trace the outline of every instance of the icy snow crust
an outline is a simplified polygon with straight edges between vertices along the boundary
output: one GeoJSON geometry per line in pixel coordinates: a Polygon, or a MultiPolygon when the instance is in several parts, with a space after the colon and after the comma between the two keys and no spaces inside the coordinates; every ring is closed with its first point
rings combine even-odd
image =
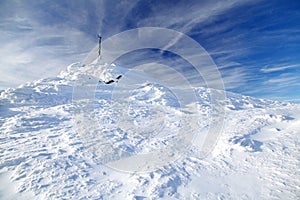
{"type": "Polygon", "coordinates": [[[120,123],[118,109],[112,109],[109,103],[115,84],[107,85],[100,82],[115,78],[122,69],[115,66],[107,68],[104,63],[95,63],[89,66],[76,63],[71,65],[57,77],[35,81],[21,86],[15,89],[9,89],[1,93],[0,110],[0,199],[160,199],[297,199],[300,195],[299,159],[300,115],[300,106],[291,104],[252,98],[228,92],[225,104],[226,117],[224,130],[211,154],[204,159],[200,159],[197,150],[202,144],[211,115],[210,96],[211,89],[195,88],[198,103],[193,102],[182,108],[173,92],[159,84],[146,82],[130,92],[130,103],[128,107],[128,117],[139,129],[143,129],[142,133],[135,135],[135,131],[126,128],[126,123],[120,123]],[[176,160],[150,172],[140,174],[134,173],[122,173],[101,163],[94,152],[90,151],[85,139],[78,133],[78,129],[91,128],[95,134],[101,133],[110,144],[126,153],[146,153],[166,146],[174,140],[181,123],[179,119],[192,119],[195,110],[199,111],[196,125],[190,128],[195,134],[190,147],[176,160]],[[97,115],[98,124],[88,124],[87,120],[75,125],[73,117],[76,109],[72,102],[73,86],[78,80],[89,81],[89,77],[85,76],[87,70],[94,70],[100,81],[94,95],[93,111],[97,115]],[[157,113],[153,113],[153,106],[159,106],[166,113],[163,121],[155,120],[157,113]]]}

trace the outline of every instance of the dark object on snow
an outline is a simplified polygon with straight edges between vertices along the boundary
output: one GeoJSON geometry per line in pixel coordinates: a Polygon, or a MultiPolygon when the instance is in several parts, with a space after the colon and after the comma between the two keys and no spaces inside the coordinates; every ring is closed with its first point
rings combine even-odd
{"type": "Polygon", "coordinates": [[[110,84],[116,82],[113,80],[111,80],[107,82],[103,82],[106,84],[110,84]]]}
{"type": "MultiPolygon", "coordinates": [[[[119,82],[114,80],[110,80],[106,82],[103,83],[108,84],[110,84],[115,82],[119,82]]],[[[119,80],[122,76],[123,75],[120,75],[115,79],[119,80]]],[[[103,82],[101,81],[99,80],[99,82],[103,82]]]]}

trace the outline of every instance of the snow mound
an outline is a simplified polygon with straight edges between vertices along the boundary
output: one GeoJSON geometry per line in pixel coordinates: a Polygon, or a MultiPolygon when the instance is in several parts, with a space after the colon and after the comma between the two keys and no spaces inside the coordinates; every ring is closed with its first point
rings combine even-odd
{"type": "Polygon", "coordinates": [[[99,81],[106,82],[110,81],[111,80],[115,80],[121,72],[117,69],[121,69],[120,68],[113,64],[104,63],[102,60],[96,59],[94,62],[88,65],[85,65],[81,63],[80,62],[69,65],[66,72],[63,71],[63,72],[58,76],[65,79],[71,82],[74,81],[79,80],[83,82],[86,81],[90,80],[92,78],[91,76],[97,77],[99,81]]]}
{"type": "Polygon", "coordinates": [[[127,70],[96,61],[88,66],[77,63],[71,65],[57,77],[40,80],[22,85],[17,88],[1,92],[0,102],[0,199],[7,199],[165,199],[297,199],[300,195],[299,162],[300,120],[300,105],[253,98],[227,92],[227,99],[223,103],[226,109],[225,127],[211,155],[204,159],[199,159],[198,151],[210,124],[212,105],[211,93],[213,89],[197,88],[193,90],[198,101],[182,106],[174,91],[159,83],[147,82],[132,89],[124,90],[128,97],[122,107],[112,107],[114,89],[118,84],[107,85],[102,82],[111,79],[127,70]],[[188,124],[186,133],[195,132],[191,145],[180,158],[157,169],[143,174],[118,172],[100,163],[90,150],[82,135],[78,134],[78,127],[97,136],[102,132],[106,140],[116,148],[130,154],[150,152],[164,147],[171,143],[182,124],[181,120],[193,121],[196,110],[199,114],[193,126],[188,124]],[[96,80],[98,84],[93,95],[93,110],[98,121],[94,125],[86,118],[74,125],[73,117],[77,109],[73,102],[73,94],[74,84],[86,84],[96,80]],[[128,128],[129,121],[136,125],[132,128],[128,128]],[[160,121],[160,112],[164,114],[160,121]]]}

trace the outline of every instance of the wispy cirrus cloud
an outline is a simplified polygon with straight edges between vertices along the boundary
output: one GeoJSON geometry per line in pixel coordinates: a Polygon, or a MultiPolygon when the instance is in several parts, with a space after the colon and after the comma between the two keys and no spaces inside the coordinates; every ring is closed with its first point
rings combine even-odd
{"type": "Polygon", "coordinates": [[[237,0],[219,1],[205,1],[200,3],[197,1],[179,1],[175,3],[172,1],[155,1],[148,3],[141,1],[134,2],[130,1],[91,1],[87,2],[75,1],[47,1],[37,2],[35,1],[29,2],[9,0],[1,2],[0,11],[0,41],[2,45],[0,52],[1,83],[0,88],[13,87],[25,82],[57,74],[67,65],[73,62],[83,60],[89,51],[93,48],[96,43],[96,34],[100,32],[104,37],[104,39],[122,31],[132,28],[147,26],[155,26],[171,28],[182,32],[187,33],[200,23],[211,18],[233,7],[246,3],[237,0]]]}
{"type": "Polygon", "coordinates": [[[268,73],[281,71],[289,69],[300,68],[300,64],[292,64],[290,65],[282,65],[274,67],[267,67],[261,68],[261,70],[260,71],[264,73],[268,73]]]}
{"type": "MultiPolygon", "coordinates": [[[[0,88],[4,89],[8,87],[15,87],[20,84],[38,79],[56,75],[69,64],[73,62],[82,60],[93,44],[93,41],[89,38],[85,32],[75,27],[71,27],[62,21],[52,24],[42,22],[45,20],[45,14],[38,7],[38,2],[2,1],[0,8],[2,17],[0,20],[0,42],[2,47],[0,49],[0,67],[1,71],[0,76],[0,88]]],[[[54,11],[50,9],[48,15],[54,11]]],[[[50,16],[49,21],[53,20],[50,16]]],[[[47,6],[46,1],[44,6],[47,6]]]]}
{"type": "MultiPolygon", "coordinates": [[[[1,71],[0,78],[4,83],[0,85],[3,89],[6,85],[15,86],[25,82],[56,75],[70,63],[84,57],[86,53],[89,49],[87,44],[92,44],[88,39],[83,40],[85,37],[83,33],[77,30],[69,30],[67,29],[63,30],[59,27],[55,26],[40,26],[37,24],[31,22],[31,28],[33,29],[25,32],[8,30],[1,30],[0,35],[8,35],[12,38],[4,38],[0,36],[0,40],[2,47],[0,50],[0,58],[1,60],[0,65],[1,71]]],[[[29,23],[25,21],[18,25],[23,27],[22,23],[29,23]]],[[[21,27],[15,27],[13,28],[19,30],[21,27]]]]}
{"type": "Polygon", "coordinates": [[[271,78],[264,82],[266,84],[270,84],[275,85],[275,84],[280,87],[284,87],[289,86],[289,87],[294,86],[300,86],[299,79],[299,77],[295,77],[293,74],[289,73],[283,73],[276,77],[271,78]]]}

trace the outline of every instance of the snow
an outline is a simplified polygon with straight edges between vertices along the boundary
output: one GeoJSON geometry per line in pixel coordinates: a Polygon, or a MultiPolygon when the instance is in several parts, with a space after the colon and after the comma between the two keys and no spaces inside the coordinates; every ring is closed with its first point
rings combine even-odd
{"type": "Polygon", "coordinates": [[[102,83],[127,70],[96,61],[88,66],[77,63],[71,65],[57,77],[40,80],[1,92],[0,104],[0,199],[160,199],[296,199],[300,197],[299,157],[300,153],[300,105],[253,98],[228,92],[224,104],[226,112],[223,130],[210,154],[204,158],[199,154],[208,133],[213,110],[210,96],[214,89],[194,88],[197,102],[190,100],[181,105],[178,99],[178,91],[188,94],[184,89],[169,89],[161,83],[156,83],[141,72],[135,72],[143,83],[127,88],[122,88],[122,78],[118,84],[107,85],[102,83]],[[93,89],[93,95],[85,90],[87,85],[93,89]],[[148,166],[149,171],[138,172],[148,166]],[[85,103],[92,98],[91,104],[85,103]],[[175,144],[180,149],[172,148],[175,144]],[[125,97],[119,101],[117,97],[125,97]],[[86,112],[80,113],[84,108],[86,112]]]}

